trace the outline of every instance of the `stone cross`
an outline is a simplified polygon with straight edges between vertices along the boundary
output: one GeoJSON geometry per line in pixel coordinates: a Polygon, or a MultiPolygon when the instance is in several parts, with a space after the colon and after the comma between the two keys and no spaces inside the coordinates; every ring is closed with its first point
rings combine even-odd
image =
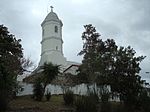
{"type": "Polygon", "coordinates": [[[55,7],[51,6],[50,5],[51,11],[52,12],[53,12],[53,8],[55,7]]]}

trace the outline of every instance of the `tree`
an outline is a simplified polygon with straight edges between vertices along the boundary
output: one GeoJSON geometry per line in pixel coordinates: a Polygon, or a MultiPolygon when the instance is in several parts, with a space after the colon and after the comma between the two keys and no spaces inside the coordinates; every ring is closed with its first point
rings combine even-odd
{"type": "Polygon", "coordinates": [[[60,66],[59,65],[55,65],[51,63],[44,63],[44,65],[40,68],[44,71],[42,71],[42,75],[41,80],[43,84],[43,89],[44,89],[43,93],[45,93],[45,89],[47,85],[51,83],[54,78],[58,75],[60,68],[60,66]]]}
{"type": "Polygon", "coordinates": [[[111,69],[113,65],[115,55],[118,47],[113,39],[108,39],[105,41],[104,41],[98,37],[100,37],[100,34],[96,32],[96,29],[90,24],[84,26],[85,30],[86,31],[82,33],[82,38],[84,42],[83,49],[79,54],[80,55],[84,55],[82,63],[80,67],[79,68],[79,79],[81,80],[85,79],[84,82],[93,83],[95,83],[99,89],[100,89],[99,94],[101,98],[102,104],[101,102],[101,107],[103,107],[103,109],[108,109],[108,105],[109,105],[108,101],[110,94],[109,88],[108,88],[110,84],[110,79],[111,69]]]}
{"type": "Polygon", "coordinates": [[[23,59],[23,53],[22,51],[23,49],[20,43],[21,41],[20,39],[16,39],[15,36],[9,33],[8,28],[2,25],[0,25],[0,103],[0,108],[1,110],[4,106],[3,103],[4,102],[5,102],[5,108],[2,109],[5,109],[7,108],[7,105],[10,99],[16,90],[17,86],[17,76],[22,74],[25,70],[25,68],[23,68],[28,66],[26,65],[32,64],[28,61],[28,63],[24,57],[23,59]]]}
{"type": "Polygon", "coordinates": [[[100,34],[96,32],[96,29],[90,24],[84,26],[85,30],[82,35],[82,39],[84,42],[83,46],[83,50],[78,54],[80,55],[84,55],[83,58],[82,64],[79,68],[79,76],[82,76],[82,81],[83,79],[83,74],[88,81],[89,82],[95,83],[99,86],[106,87],[106,89],[109,85],[111,88],[111,92],[120,94],[120,98],[125,104],[125,105],[129,104],[131,106],[135,106],[138,98],[140,98],[138,96],[143,87],[144,82],[139,75],[140,69],[141,71],[140,65],[139,67],[141,61],[146,57],[142,56],[135,56],[136,52],[129,46],[125,48],[126,47],[118,47],[113,39],[108,39],[105,41],[99,38],[100,34]]]}
{"type": "Polygon", "coordinates": [[[79,69],[79,70],[82,74],[86,74],[88,78],[89,81],[91,82],[91,81],[95,82],[96,80],[97,84],[98,84],[102,85],[108,83],[106,76],[108,76],[109,73],[110,75],[110,69],[112,68],[114,60],[114,57],[116,53],[118,47],[113,39],[108,39],[105,41],[104,41],[98,37],[100,37],[100,34],[96,32],[95,26],[94,28],[91,24],[84,26],[85,30],[86,31],[82,33],[82,40],[84,41],[83,50],[78,54],[80,55],[84,55],[82,63],[79,69]],[[102,78],[101,79],[100,83],[97,79],[98,78],[98,79],[102,78]]]}
{"type": "Polygon", "coordinates": [[[84,55],[84,57],[82,58],[84,58],[80,67],[79,68],[80,73],[81,73],[80,75],[84,74],[85,75],[87,80],[86,82],[92,82],[90,81],[94,80],[95,76],[95,71],[96,73],[95,66],[97,64],[95,64],[97,61],[97,47],[99,43],[100,45],[102,41],[98,38],[100,36],[99,33],[97,33],[95,28],[90,24],[91,25],[86,25],[84,26],[85,30],[86,31],[82,33],[82,40],[84,41],[83,50],[78,54],[80,55],[84,55]]]}
{"type": "MultiPolygon", "coordinates": [[[[46,87],[47,87],[47,85],[51,83],[54,78],[55,80],[55,78],[58,74],[60,69],[59,66],[60,65],[55,65],[50,62],[51,63],[45,63],[43,64],[45,65],[41,66],[40,70],[41,68],[41,75],[36,78],[33,85],[33,97],[36,99],[34,100],[41,101],[44,95],[46,87]]],[[[49,93],[45,94],[50,97],[51,93],[50,95],[50,91],[49,93]]]]}
{"type": "Polygon", "coordinates": [[[144,56],[140,56],[136,57],[135,55],[136,53],[134,49],[129,46],[127,48],[121,47],[119,48],[115,57],[114,68],[112,71],[111,84],[111,90],[120,94],[120,99],[124,101],[125,106],[129,108],[130,110],[135,108],[137,104],[139,99],[139,94],[142,92],[143,88],[143,84],[145,83],[141,78],[139,75],[139,73],[141,69],[139,65],[141,61],[145,58],[144,56]]]}

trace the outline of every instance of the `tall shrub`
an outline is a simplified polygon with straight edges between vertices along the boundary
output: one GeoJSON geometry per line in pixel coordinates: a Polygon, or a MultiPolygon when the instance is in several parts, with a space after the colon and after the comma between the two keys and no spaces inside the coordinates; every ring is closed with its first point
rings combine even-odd
{"type": "Polygon", "coordinates": [[[98,112],[97,103],[95,102],[96,100],[92,98],[94,97],[88,96],[80,96],[78,97],[77,98],[75,102],[76,112],[98,112]]]}
{"type": "Polygon", "coordinates": [[[42,84],[40,78],[38,78],[33,85],[33,96],[35,100],[40,101],[41,101],[44,95],[44,92],[42,84]]]}
{"type": "Polygon", "coordinates": [[[45,96],[47,101],[49,101],[51,97],[51,91],[50,93],[47,89],[45,96]]]}
{"type": "Polygon", "coordinates": [[[64,98],[65,105],[73,105],[74,101],[74,95],[73,91],[72,91],[68,89],[68,90],[65,91],[63,95],[63,100],[64,98]]]}

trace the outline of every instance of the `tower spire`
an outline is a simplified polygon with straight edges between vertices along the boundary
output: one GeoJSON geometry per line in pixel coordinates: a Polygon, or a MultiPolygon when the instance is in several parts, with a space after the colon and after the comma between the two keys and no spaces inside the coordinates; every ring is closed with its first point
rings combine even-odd
{"type": "Polygon", "coordinates": [[[50,5],[51,11],[52,12],[53,12],[53,8],[55,7],[51,6],[50,5]]]}

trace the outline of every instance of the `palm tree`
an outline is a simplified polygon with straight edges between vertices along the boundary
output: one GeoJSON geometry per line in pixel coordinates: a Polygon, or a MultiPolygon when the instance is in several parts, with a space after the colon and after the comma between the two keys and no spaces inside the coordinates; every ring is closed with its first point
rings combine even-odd
{"type": "Polygon", "coordinates": [[[47,85],[51,83],[54,78],[61,72],[59,72],[60,68],[60,65],[55,65],[51,63],[43,63],[45,64],[41,67],[43,71],[42,72],[42,77],[43,87],[44,91],[42,92],[45,92],[45,89],[47,85]]]}

